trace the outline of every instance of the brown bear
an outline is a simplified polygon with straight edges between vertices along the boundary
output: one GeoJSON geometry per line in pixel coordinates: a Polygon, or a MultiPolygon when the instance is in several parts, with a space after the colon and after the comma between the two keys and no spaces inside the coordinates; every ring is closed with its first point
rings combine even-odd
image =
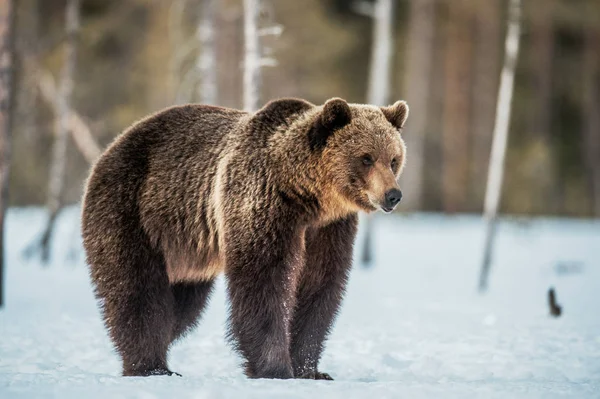
{"type": "Polygon", "coordinates": [[[229,336],[246,362],[246,375],[252,378],[291,378],[332,379],[317,369],[326,338],[340,305],[351,265],[358,211],[392,211],[402,197],[397,181],[405,161],[405,147],[400,133],[408,116],[408,105],[400,100],[390,107],[350,104],[336,97],[319,107],[301,99],[276,99],[255,113],[204,105],[186,105],[169,108],[139,121],[120,135],[99,159],[88,180],[82,208],[82,231],[91,277],[111,339],[123,361],[123,376],[172,375],[166,364],[169,345],[195,326],[209,298],[216,276],[224,271],[230,303],[229,336]]]}

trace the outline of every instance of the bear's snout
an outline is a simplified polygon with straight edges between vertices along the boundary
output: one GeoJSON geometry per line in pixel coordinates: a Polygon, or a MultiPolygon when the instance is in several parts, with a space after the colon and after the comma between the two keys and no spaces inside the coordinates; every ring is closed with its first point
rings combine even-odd
{"type": "Polygon", "coordinates": [[[386,192],[384,202],[382,205],[382,209],[387,213],[391,212],[400,201],[401,201],[402,197],[402,192],[398,189],[394,188],[386,192]]]}

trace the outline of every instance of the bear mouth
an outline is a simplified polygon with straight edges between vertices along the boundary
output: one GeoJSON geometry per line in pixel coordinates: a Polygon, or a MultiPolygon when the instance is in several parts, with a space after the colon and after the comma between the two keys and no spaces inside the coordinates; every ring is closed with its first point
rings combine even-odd
{"type": "Polygon", "coordinates": [[[395,206],[387,206],[379,203],[375,201],[368,195],[369,203],[373,210],[380,210],[385,213],[388,214],[392,212],[395,208],[395,206]]]}

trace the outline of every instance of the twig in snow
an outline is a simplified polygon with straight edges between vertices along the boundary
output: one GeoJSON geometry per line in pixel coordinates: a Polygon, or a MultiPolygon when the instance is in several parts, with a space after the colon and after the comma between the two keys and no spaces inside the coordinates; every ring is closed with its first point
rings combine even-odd
{"type": "Polygon", "coordinates": [[[562,312],[562,308],[561,307],[556,301],[556,296],[554,288],[550,288],[548,292],[548,302],[551,316],[557,317],[561,316],[562,312]]]}

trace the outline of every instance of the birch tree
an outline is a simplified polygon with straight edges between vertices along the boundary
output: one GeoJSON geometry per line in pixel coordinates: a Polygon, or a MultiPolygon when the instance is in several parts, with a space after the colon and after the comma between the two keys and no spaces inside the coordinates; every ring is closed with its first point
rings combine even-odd
{"type": "Polygon", "coordinates": [[[470,167],[470,196],[478,208],[482,209],[486,180],[486,170],[481,166],[487,164],[492,138],[501,61],[502,32],[501,13],[502,8],[499,0],[487,0],[477,4],[476,10],[475,23],[473,79],[473,85],[471,99],[473,109],[471,122],[472,144],[470,154],[471,158],[470,167]]]}
{"type": "Polygon", "coordinates": [[[264,27],[260,27],[260,17],[263,10],[263,3],[259,0],[244,0],[244,59],[243,82],[243,109],[250,112],[258,109],[260,101],[261,67],[272,67],[277,66],[277,62],[274,58],[265,56],[263,50],[261,39],[266,36],[280,36],[283,30],[283,26],[276,24],[264,27]]]}
{"type": "Polygon", "coordinates": [[[200,79],[198,98],[201,103],[215,105],[217,102],[217,85],[216,62],[215,33],[215,16],[216,0],[203,0],[198,27],[196,35],[200,45],[200,50],[196,65],[200,79]]]}
{"type": "MultiPolygon", "coordinates": [[[[90,128],[80,115],[73,109],[71,109],[67,126],[74,143],[81,154],[91,166],[97,160],[103,151],[95,139],[90,128]]],[[[60,114],[60,106],[58,100],[58,94],[54,78],[50,72],[45,70],[40,70],[37,74],[37,84],[43,100],[49,104],[56,119],[60,114]]]]}
{"type": "Polygon", "coordinates": [[[389,95],[390,80],[392,40],[392,20],[393,0],[377,0],[374,9],[373,18],[374,20],[373,27],[372,50],[369,71],[369,80],[367,98],[367,102],[374,105],[383,106],[388,105],[389,95]]]}
{"type": "Polygon", "coordinates": [[[479,291],[486,291],[488,284],[488,278],[492,256],[495,235],[496,231],[497,213],[501,196],[504,170],[504,163],[508,138],[508,133],[511,117],[511,105],[513,96],[515,72],[518,59],[520,41],[521,21],[521,0],[509,0],[508,27],[505,42],[505,56],[501,75],[496,108],[496,113],[488,175],[484,207],[485,233],[484,251],[479,284],[479,291]]]}
{"type": "MultiPolygon", "coordinates": [[[[374,8],[372,12],[373,24],[373,30],[367,99],[368,104],[382,106],[386,105],[389,99],[390,75],[392,59],[392,26],[393,0],[377,0],[374,8]]],[[[365,237],[362,257],[363,265],[367,266],[371,263],[373,258],[372,239],[372,227],[373,223],[372,216],[365,217],[365,237]]]]}
{"type": "Polygon", "coordinates": [[[38,108],[35,75],[39,61],[40,30],[41,14],[40,10],[41,6],[40,2],[36,0],[22,0],[18,6],[27,10],[27,12],[22,12],[15,21],[15,26],[20,26],[19,30],[14,32],[15,50],[15,56],[19,59],[20,69],[20,81],[18,82],[19,90],[15,91],[14,107],[15,111],[15,117],[18,118],[20,126],[22,126],[22,133],[29,143],[33,143],[37,139],[39,135],[37,134],[40,130],[37,125],[39,112],[38,108]],[[24,112],[17,112],[20,110],[27,110],[24,112]]]}
{"type": "Polygon", "coordinates": [[[50,169],[47,206],[49,211],[49,217],[47,225],[41,239],[42,260],[46,263],[49,259],[49,243],[57,216],[62,206],[62,199],[64,188],[69,125],[71,117],[71,99],[73,88],[76,57],[76,37],[79,27],[79,12],[80,4],[79,0],[67,0],[65,20],[67,39],[65,45],[64,63],[61,75],[59,92],[57,101],[58,105],[58,114],[55,120],[55,137],[52,152],[52,161],[50,169]]]}
{"type": "Polygon", "coordinates": [[[5,215],[8,204],[8,188],[10,168],[11,150],[11,99],[13,52],[12,23],[13,15],[13,2],[10,0],[0,0],[0,308],[4,303],[4,266],[5,262],[4,241],[5,215]]]}
{"type": "Polygon", "coordinates": [[[243,91],[243,109],[247,111],[253,111],[258,108],[260,79],[260,42],[258,34],[258,23],[260,8],[260,0],[244,0],[244,52],[243,91]]]}

